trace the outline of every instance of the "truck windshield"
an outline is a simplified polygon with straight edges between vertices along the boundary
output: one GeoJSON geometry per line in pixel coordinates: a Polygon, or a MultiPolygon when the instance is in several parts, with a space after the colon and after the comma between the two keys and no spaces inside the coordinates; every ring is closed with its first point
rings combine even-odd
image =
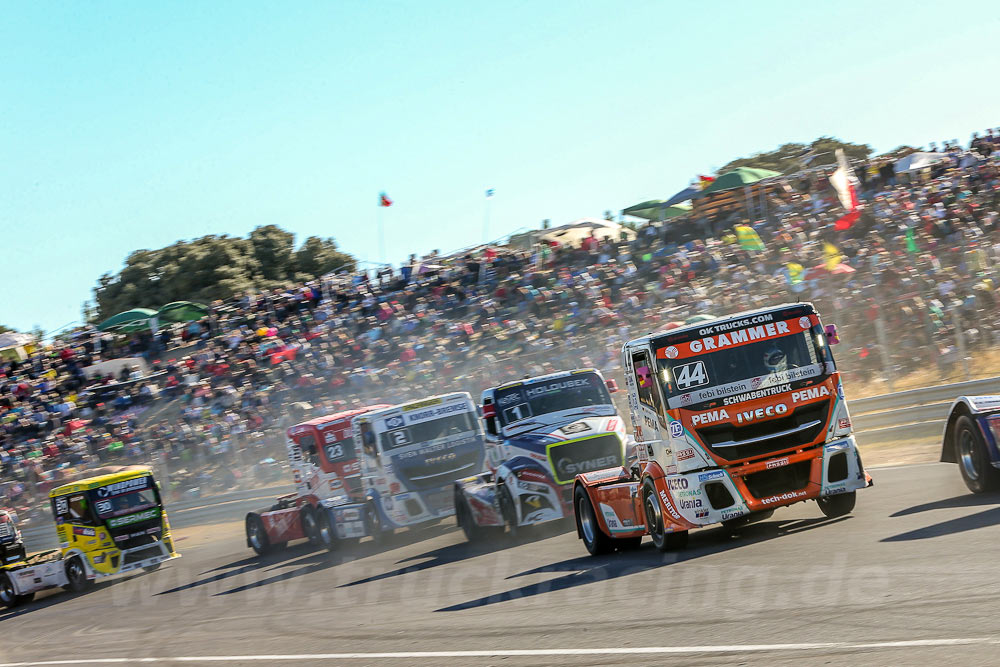
{"type": "Polygon", "coordinates": [[[580,373],[547,381],[509,387],[496,390],[495,401],[501,424],[505,426],[530,417],[576,408],[583,408],[591,406],[612,406],[612,401],[609,392],[599,376],[595,373],[580,373]]]}
{"type": "Polygon", "coordinates": [[[97,516],[100,521],[137,512],[155,507],[160,504],[155,485],[151,477],[144,477],[93,489],[89,492],[92,505],[97,516]]]}
{"type": "MultiPolygon", "coordinates": [[[[741,395],[748,392],[756,392],[748,398],[759,397],[757,392],[777,393],[791,389],[786,384],[826,374],[824,362],[830,360],[826,347],[816,343],[817,336],[822,336],[821,325],[816,326],[758,340],[742,341],[738,344],[719,345],[718,336],[710,336],[670,348],[663,348],[657,355],[662,385],[670,408],[686,407],[706,401],[741,395]],[[699,348],[692,351],[692,345],[699,348]]],[[[731,331],[724,341],[729,342],[734,336],[731,331]]],[[[736,338],[741,338],[741,332],[736,331],[736,338]]]]}
{"type": "Polygon", "coordinates": [[[473,413],[467,411],[421,422],[410,424],[381,433],[380,436],[383,452],[415,443],[427,443],[440,438],[464,434],[475,431],[477,427],[473,413]]]}

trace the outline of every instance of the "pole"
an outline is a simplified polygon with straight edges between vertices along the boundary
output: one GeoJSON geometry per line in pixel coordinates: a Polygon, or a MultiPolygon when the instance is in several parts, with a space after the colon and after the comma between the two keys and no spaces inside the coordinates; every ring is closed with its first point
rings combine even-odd
{"type": "Polygon", "coordinates": [[[377,226],[378,230],[379,254],[379,262],[383,264],[386,262],[385,242],[384,225],[384,208],[386,207],[380,204],[378,208],[377,226]]]}
{"type": "Polygon", "coordinates": [[[888,346],[883,317],[882,316],[882,308],[879,306],[875,323],[876,331],[884,373],[890,393],[894,392],[893,371],[888,350],[888,346]]]}
{"type": "Polygon", "coordinates": [[[487,196],[485,206],[484,208],[485,212],[484,218],[483,239],[484,244],[489,242],[489,232],[490,212],[492,196],[487,196]]]}
{"type": "Polygon", "coordinates": [[[963,327],[958,305],[952,305],[952,311],[953,325],[955,330],[956,348],[962,366],[963,376],[963,380],[970,380],[970,375],[968,361],[966,355],[966,348],[963,327]]]}

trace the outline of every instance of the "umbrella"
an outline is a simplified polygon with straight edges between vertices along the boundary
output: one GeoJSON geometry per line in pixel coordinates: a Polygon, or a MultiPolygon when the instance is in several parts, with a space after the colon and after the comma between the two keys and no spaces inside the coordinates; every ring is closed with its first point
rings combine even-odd
{"type": "Polygon", "coordinates": [[[661,329],[664,331],[668,331],[684,326],[684,322],[673,321],[668,323],[661,329]]]}
{"type": "Polygon", "coordinates": [[[664,202],[664,205],[669,207],[684,202],[691,200],[700,190],[694,186],[690,186],[677,193],[664,202]]]}
{"type": "Polygon", "coordinates": [[[714,320],[717,318],[707,314],[698,314],[693,316],[689,317],[685,320],[685,324],[691,324],[714,320]]]}
{"type": "Polygon", "coordinates": [[[846,264],[840,263],[832,270],[828,270],[825,263],[816,266],[807,271],[804,276],[804,280],[811,280],[819,278],[829,274],[836,275],[844,275],[854,273],[856,269],[846,264]]]}
{"type": "Polygon", "coordinates": [[[138,331],[150,328],[150,319],[157,315],[156,311],[145,308],[135,308],[117,314],[100,323],[97,328],[101,331],[112,331],[118,333],[126,333],[138,331]]]}
{"type": "Polygon", "coordinates": [[[651,200],[623,209],[622,213],[652,221],[666,220],[683,215],[691,212],[692,208],[690,204],[683,204],[670,206],[660,200],[651,200]]]}
{"type": "Polygon", "coordinates": [[[704,189],[697,193],[698,198],[714,193],[747,186],[767,178],[782,176],[779,172],[763,169],[744,167],[739,167],[720,176],[704,189]]]}
{"type": "Polygon", "coordinates": [[[176,301],[167,304],[161,307],[158,312],[159,320],[165,322],[181,322],[198,320],[209,315],[209,308],[203,304],[187,301],[176,301]]]}

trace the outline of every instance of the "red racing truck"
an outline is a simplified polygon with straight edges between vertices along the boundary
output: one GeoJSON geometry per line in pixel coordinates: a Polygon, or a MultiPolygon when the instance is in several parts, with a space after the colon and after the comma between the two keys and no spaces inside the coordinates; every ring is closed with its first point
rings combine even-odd
{"type": "Polygon", "coordinates": [[[838,517],[853,511],[856,491],[871,484],[858,452],[840,378],[829,344],[836,341],[836,327],[825,328],[811,303],[797,303],[741,313],[631,340],[623,348],[623,359],[636,452],[627,467],[612,468],[576,475],[574,505],[578,534],[591,554],[638,546],[646,533],[661,551],[685,546],[690,529],[719,523],[736,527],[771,516],[775,508],[814,499],[827,517],[838,517]]]}
{"type": "Polygon", "coordinates": [[[290,541],[304,539],[332,550],[340,539],[359,538],[366,535],[364,494],[361,481],[361,467],[352,432],[353,417],[391,406],[381,404],[343,412],[303,422],[288,429],[286,436],[287,451],[296,486],[296,492],[279,498],[272,507],[248,513],[245,520],[247,545],[259,554],[283,547],[290,541]]]}

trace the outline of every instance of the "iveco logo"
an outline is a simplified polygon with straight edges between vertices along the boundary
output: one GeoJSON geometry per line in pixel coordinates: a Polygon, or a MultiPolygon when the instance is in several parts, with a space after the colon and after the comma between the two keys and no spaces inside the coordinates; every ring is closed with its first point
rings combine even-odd
{"type": "Polygon", "coordinates": [[[617,456],[611,455],[610,456],[602,457],[579,462],[574,462],[567,459],[559,459],[556,464],[562,476],[574,475],[604,468],[614,467],[619,464],[620,460],[617,456]]]}
{"type": "Polygon", "coordinates": [[[457,458],[457,454],[453,452],[434,457],[430,457],[424,460],[427,463],[433,463],[446,461],[451,460],[457,458]]]}

